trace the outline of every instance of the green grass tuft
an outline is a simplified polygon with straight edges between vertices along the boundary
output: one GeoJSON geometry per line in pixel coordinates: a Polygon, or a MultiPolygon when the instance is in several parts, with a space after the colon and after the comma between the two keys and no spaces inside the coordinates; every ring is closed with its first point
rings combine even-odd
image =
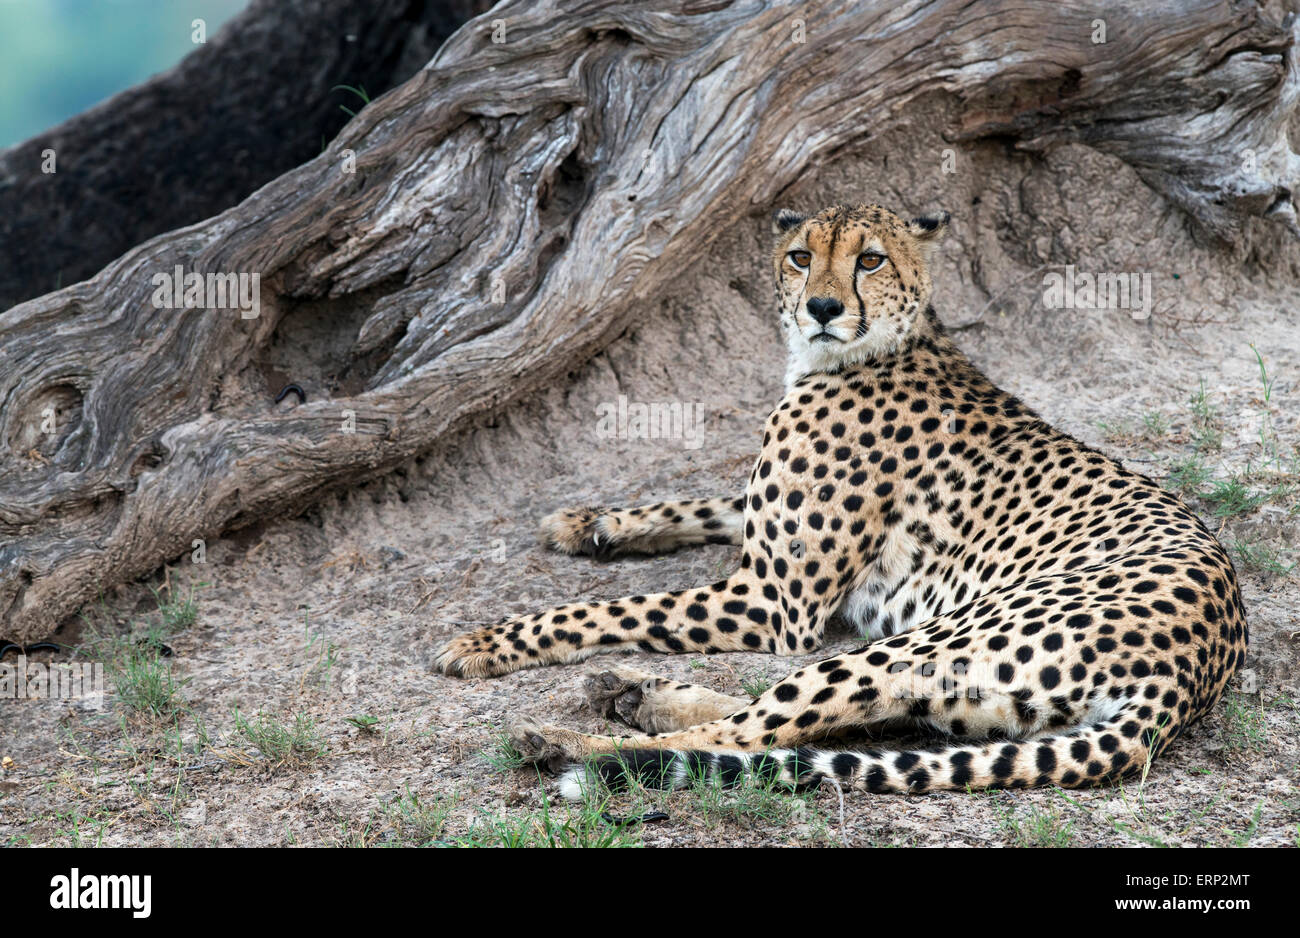
{"type": "Polygon", "coordinates": [[[1075,834],[1073,822],[1065,818],[1056,806],[1043,807],[1031,806],[1019,816],[1013,808],[1008,807],[999,826],[1009,837],[1014,846],[1021,847],[1059,848],[1071,846],[1075,834]]]}
{"type": "Polygon", "coordinates": [[[492,743],[480,752],[481,756],[495,772],[503,773],[523,768],[529,763],[510,741],[508,734],[502,731],[498,731],[493,734],[492,743]]]}
{"type": "Polygon", "coordinates": [[[548,797],[544,794],[541,810],[518,817],[505,817],[482,811],[465,836],[456,838],[452,844],[463,847],[553,848],[625,848],[642,846],[640,823],[635,821],[622,824],[613,824],[603,818],[604,804],[590,799],[578,806],[564,806],[562,816],[553,809],[548,797]]]}
{"type": "Polygon", "coordinates": [[[384,814],[392,826],[394,838],[385,845],[425,847],[444,844],[443,839],[448,820],[456,804],[455,795],[436,798],[432,803],[424,802],[407,786],[402,794],[383,806],[384,814]]]}
{"type": "Polygon", "coordinates": [[[259,713],[251,720],[247,719],[236,708],[234,715],[236,732],[258,751],[264,759],[275,765],[292,764],[309,764],[327,753],[327,747],[317,728],[314,720],[302,713],[294,715],[292,726],[288,726],[263,713],[259,713]]]}
{"type": "Polygon", "coordinates": [[[167,599],[163,598],[159,590],[152,590],[158,609],[161,627],[165,635],[175,634],[191,626],[197,621],[198,609],[196,590],[201,589],[208,584],[192,585],[186,595],[178,598],[170,593],[167,599]]]}
{"type": "Polygon", "coordinates": [[[741,678],[740,683],[743,690],[752,697],[757,698],[771,688],[772,684],[772,680],[766,674],[754,673],[748,674],[741,678]]]}
{"type": "Polygon", "coordinates": [[[1261,752],[1267,750],[1267,728],[1262,704],[1252,705],[1247,697],[1237,694],[1229,694],[1225,706],[1223,740],[1227,749],[1236,753],[1261,752]]]}
{"type": "Polygon", "coordinates": [[[119,700],[131,710],[167,720],[185,708],[176,694],[183,683],[174,678],[171,664],[160,656],[156,646],[142,643],[139,647],[124,646],[115,657],[105,664],[113,683],[119,700]]]}
{"type": "Polygon", "coordinates": [[[1265,575],[1279,578],[1288,576],[1295,568],[1300,561],[1284,562],[1284,556],[1293,553],[1293,551],[1256,540],[1235,542],[1233,547],[1243,567],[1265,575]]]}

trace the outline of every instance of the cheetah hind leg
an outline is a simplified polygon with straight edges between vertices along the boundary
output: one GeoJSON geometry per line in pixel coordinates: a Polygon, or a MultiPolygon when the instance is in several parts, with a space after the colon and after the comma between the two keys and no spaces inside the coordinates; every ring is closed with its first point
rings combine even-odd
{"type": "Polygon", "coordinates": [[[618,719],[629,726],[650,733],[674,732],[694,726],[719,720],[749,706],[752,699],[728,696],[701,686],[676,682],[630,668],[619,667],[589,674],[584,687],[589,707],[601,716],[618,719]]]}

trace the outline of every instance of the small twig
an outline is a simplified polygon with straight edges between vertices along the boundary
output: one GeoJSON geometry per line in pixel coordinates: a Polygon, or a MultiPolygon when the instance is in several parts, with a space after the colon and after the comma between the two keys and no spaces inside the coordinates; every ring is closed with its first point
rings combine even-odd
{"type": "Polygon", "coordinates": [[[413,613],[421,607],[439,591],[439,587],[435,584],[432,589],[424,593],[418,601],[408,611],[408,615],[413,613]]]}
{"type": "Polygon", "coordinates": [[[845,828],[845,803],[843,789],[838,779],[828,775],[823,775],[822,781],[830,783],[837,792],[839,805],[839,827],[840,839],[845,847],[850,847],[850,845],[845,828]]]}

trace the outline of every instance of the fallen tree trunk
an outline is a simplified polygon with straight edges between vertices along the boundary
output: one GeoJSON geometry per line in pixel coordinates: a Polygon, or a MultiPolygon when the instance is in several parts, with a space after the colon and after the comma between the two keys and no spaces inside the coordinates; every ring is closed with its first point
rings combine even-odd
{"type": "Polygon", "coordinates": [[[433,445],[452,428],[556,377],[609,342],[719,229],[768,206],[819,159],[899,119],[918,96],[946,91],[956,102],[952,139],[999,136],[1035,150],[1077,140],[1119,156],[1215,237],[1234,239],[1250,216],[1269,216],[1297,232],[1290,198],[1300,174],[1284,130],[1298,91],[1293,25],[1278,26],[1251,7],[1217,0],[1166,0],[1135,11],[1118,2],[1022,7],[1007,4],[814,2],[803,5],[654,2],[504,3],[465,26],[423,71],[361,112],[320,157],[269,184],[232,210],[134,248],[90,280],[0,314],[0,635],[23,641],[43,636],[96,590],[142,573],[191,548],[192,540],[306,505],[323,492],[385,471],[433,445]],[[260,308],[250,317],[206,292],[192,309],[158,308],[175,267],[185,273],[258,275],[260,308]],[[274,408],[270,398],[286,379],[306,387],[308,403],[274,408]]]}

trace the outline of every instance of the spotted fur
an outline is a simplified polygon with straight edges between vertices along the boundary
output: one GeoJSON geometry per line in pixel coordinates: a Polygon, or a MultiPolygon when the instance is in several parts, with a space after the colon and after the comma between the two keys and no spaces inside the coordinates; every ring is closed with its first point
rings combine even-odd
{"type": "Polygon", "coordinates": [[[698,774],[717,774],[727,784],[752,773],[804,784],[829,776],[871,791],[901,792],[977,786],[1092,785],[1140,770],[1216,702],[1246,655],[1247,629],[1234,569],[1223,547],[1176,496],[1050,426],[1016,398],[994,386],[951,342],[931,307],[930,254],[947,227],[947,215],[905,221],[883,207],[833,207],[809,218],[780,212],[773,263],[789,356],[786,395],[767,420],[761,450],[742,499],[675,503],[625,511],[587,509],[548,518],[543,537],[566,552],[659,550],[715,538],[743,547],[738,571],[708,586],[601,602],[577,602],[460,636],[438,651],[437,666],[450,675],[485,676],[627,648],[680,653],[743,650],[802,655],[820,647],[829,618],[838,611],[873,641],[856,651],[801,668],[751,702],[696,725],[621,737],[592,736],[524,723],[514,729],[516,746],[564,771],[563,791],[571,795],[597,780],[673,787],[698,774]],[[949,734],[953,741],[924,751],[836,752],[806,745],[829,734],[903,723],[949,734]]]}

